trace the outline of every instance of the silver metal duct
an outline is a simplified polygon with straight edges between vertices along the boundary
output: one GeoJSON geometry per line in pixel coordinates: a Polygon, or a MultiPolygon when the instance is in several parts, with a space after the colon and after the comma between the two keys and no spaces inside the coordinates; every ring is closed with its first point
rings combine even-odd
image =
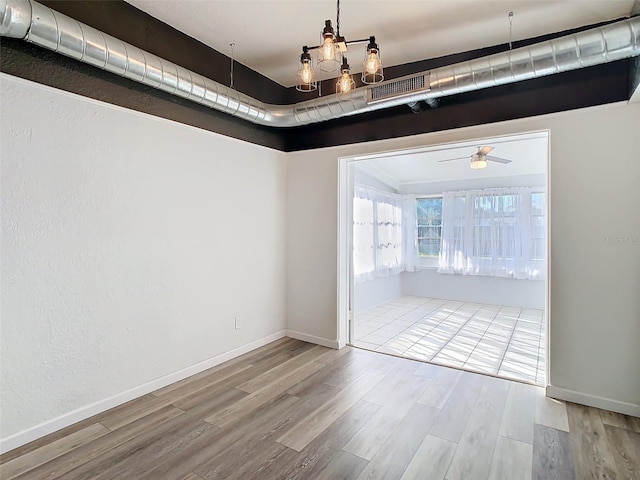
{"type": "Polygon", "coordinates": [[[342,99],[334,95],[317,98],[292,105],[273,105],[262,102],[106,34],[31,0],[0,0],[0,35],[22,39],[108,71],[257,124],[275,127],[290,127],[310,124],[404,104],[408,104],[577,69],[640,55],[640,17],[634,17],[601,27],[505,52],[440,68],[371,86],[356,88],[349,99],[342,99]]]}

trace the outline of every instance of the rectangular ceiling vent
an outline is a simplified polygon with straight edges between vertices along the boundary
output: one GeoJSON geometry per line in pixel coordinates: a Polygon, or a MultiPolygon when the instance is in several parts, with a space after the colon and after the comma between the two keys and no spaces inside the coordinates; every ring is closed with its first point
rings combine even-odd
{"type": "Polygon", "coordinates": [[[417,93],[425,92],[430,90],[429,75],[428,71],[426,74],[422,74],[415,76],[397,79],[386,82],[368,89],[368,95],[367,104],[373,104],[385,100],[407,96],[417,93]]]}

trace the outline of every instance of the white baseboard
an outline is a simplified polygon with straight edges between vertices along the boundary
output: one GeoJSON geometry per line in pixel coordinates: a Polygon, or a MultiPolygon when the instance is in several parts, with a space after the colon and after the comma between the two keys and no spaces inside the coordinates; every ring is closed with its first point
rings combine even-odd
{"type": "Polygon", "coordinates": [[[290,330],[286,330],[286,336],[292,338],[327,347],[335,349],[339,349],[340,347],[338,340],[332,340],[303,333],[295,331],[290,330]]]}
{"type": "Polygon", "coordinates": [[[153,380],[115,395],[78,409],[4,438],[0,439],[0,454],[7,452],[37,439],[129,401],[147,394],[196,374],[287,336],[285,329],[277,332],[178,371],[153,380]]]}
{"type": "Polygon", "coordinates": [[[640,417],[640,405],[635,404],[589,394],[550,385],[546,387],[546,394],[548,397],[598,408],[636,417],[640,417]]]}

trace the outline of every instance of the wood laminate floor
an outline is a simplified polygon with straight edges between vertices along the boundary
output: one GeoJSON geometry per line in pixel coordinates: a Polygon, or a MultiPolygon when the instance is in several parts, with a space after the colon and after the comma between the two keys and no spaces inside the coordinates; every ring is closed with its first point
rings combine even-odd
{"type": "Polygon", "coordinates": [[[161,479],[165,480],[252,479],[432,479],[465,480],[502,479],[640,479],[640,419],[547,399],[539,387],[348,347],[339,351],[285,338],[255,351],[103,413],[0,456],[0,479],[161,479]]]}

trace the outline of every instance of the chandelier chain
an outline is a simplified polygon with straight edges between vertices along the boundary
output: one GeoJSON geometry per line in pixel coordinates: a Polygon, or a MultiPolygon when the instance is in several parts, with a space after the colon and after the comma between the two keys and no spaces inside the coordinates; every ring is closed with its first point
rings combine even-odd
{"type": "Polygon", "coordinates": [[[340,0],[337,0],[337,7],[336,22],[337,36],[340,36],[340,0]]]}
{"type": "Polygon", "coordinates": [[[234,88],[234,53],[235,43],[231,42],[233,43],[230,43],[231,51],[231,56],[230,75],[230,88],[234,88]]]}

